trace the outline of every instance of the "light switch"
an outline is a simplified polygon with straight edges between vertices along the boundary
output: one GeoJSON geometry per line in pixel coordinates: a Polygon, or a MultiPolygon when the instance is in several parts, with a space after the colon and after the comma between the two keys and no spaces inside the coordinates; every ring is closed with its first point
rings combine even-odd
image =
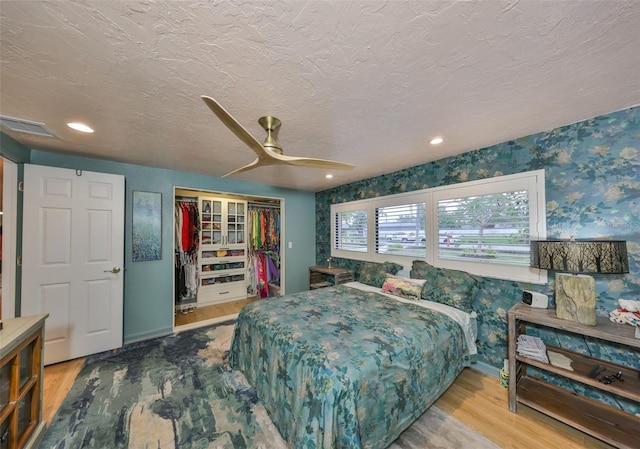
{"type": "Polygon", "coordinates": [[[293,246],[293,244],[290,240],[288,243],[288,247],[290,250],[293,246]]]}

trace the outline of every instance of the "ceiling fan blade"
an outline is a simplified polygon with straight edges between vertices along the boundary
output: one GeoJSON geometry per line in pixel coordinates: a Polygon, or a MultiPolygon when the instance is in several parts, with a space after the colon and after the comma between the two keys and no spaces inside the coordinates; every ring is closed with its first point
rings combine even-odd
{"type": "Polygon", "coordinates": [[[355,166],[351,164],[335,161],[322,159],[302,157],[296,157],[277,154],[272,154],[272,158],[279,160],[281,163],[289,165],[311,168],[336,169],[337,170],[351,170],[355,168],[355,166]]]}
{"type": "Polygon", "coordinates": [[[269,157],[269,155],[261,143],[257,140],[238,122],[215,100],[213,98],[206,96],[200,96],[207,105],[226,126],[243,142],[248,146],[260,157],[269,157]]]}
{"type": "Polygon", "coordinates": [[[251,163],[224,175],[221,177],[226,177],[246,171],[260,166],[277,165],[288,165],[312,168],[332,169],[341,170],[352,170],[355,165],[330,160],[302,157],[295,157],[283,155],[281,147],[276,143],[276,137],[280,122],[277,118],[268,116],[260,118],[259,122],[267,132],[267,138],[263,145],[258,141],[215,100],[207,96],[200,96],[207,105],[216,115],[237,137],[254,151],[258,157],[251,163]],[[264,147],[267,145],[268,149],[264,147]]]}
{"type": "Polygon", "coordinates": [[[232,171],[222,176],[222,178],[226,177],[246,171],[259,167],[259,166],[270,165],[272,164],[270,164],[262,162],[260,158],[256,158],[253,162],[242,167],[232,171]]]}

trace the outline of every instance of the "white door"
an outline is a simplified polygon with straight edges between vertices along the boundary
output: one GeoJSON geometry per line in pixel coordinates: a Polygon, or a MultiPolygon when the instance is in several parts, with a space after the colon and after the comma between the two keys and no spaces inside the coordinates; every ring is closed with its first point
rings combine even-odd
{"type": "Polygon", "coordinates": [[[124,199],[124,176],[25,164],[24,177],[22,288],[21,316],[46,313],[44,363],[50,364],[116,348],[122,346],[123,320],[124,199]]]}

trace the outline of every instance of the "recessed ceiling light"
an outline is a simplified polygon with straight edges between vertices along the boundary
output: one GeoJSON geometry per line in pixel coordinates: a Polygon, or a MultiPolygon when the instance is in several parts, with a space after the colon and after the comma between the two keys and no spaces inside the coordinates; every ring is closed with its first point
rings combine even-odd
{"type": "Polygon", "coordinates": [[[430,144],[435,145],[439,144],[443,142],[443,138],[439,137],[437,137],[430,140],[430,144]]]}
{"type": "Polygon", "coordinates": [[[332,174],[328,174],[325,176],[328,180],[329,179],[333,178],[333,175],[332,174]]]}
{"type": "Polygon", "coordinates": [[[66,124],[68,125],[67,126],[75,130],[86,133],[93,133],[94,131],[93,129],[86,125],[82,123],[74,122],[70,122],[66,124]]]}

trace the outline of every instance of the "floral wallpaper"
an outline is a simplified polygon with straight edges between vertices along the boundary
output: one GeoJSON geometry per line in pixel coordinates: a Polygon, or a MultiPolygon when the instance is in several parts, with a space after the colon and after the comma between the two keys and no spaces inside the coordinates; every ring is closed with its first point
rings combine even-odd
{"type": "MultiPolygon", "coordinates": [[[[317,233],[316,262],[323,263],[330,255],[330,205],[339,203],[539,169],[546,169],[547,233],[549,238],[607,238],[627,240],[630,273],[623,275],[596,275],[597,315],[605,316],[618,307],[618,298],[640,300],[640,125],[639,108],[635,107],[541,133],[524,137],[470,152],[316,193],[317,233]]],[[[501,367],[507,355],[507,311],[520,300],[522,289],[540,291],[553,297],[553,273],[549,273],[550,286],[543,286],[484,278],[482,291],[476,298],[472,307],[478,313],[479,335],[479,360],[497,368],[501,367]]],[[[562,346],[587,354],[599,355],[627,366],[638,366],[638,352],[616,345],[605,345],[598,341],[555,332],[545,337],[562,346]]],[[[359,261],[333,258],[335,265],[359,269],[359,261]]],[[[631,404],[630,408],[637,413],[639,404],[631,404]]]]}

